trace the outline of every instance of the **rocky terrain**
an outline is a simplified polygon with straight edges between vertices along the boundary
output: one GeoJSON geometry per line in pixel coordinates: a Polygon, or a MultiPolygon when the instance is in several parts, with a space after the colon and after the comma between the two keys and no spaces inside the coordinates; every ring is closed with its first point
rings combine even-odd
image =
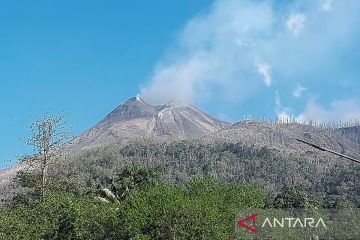
{"type": "Polygon", "coordinates": [[[123,103],[119,106],[96,125],[83,133],[70,142],[69,147],[70,150],[79,151],[116,143],[122,143],[139,139],[146,139],[151,138],[157,140],[181,140],[201,137],[216,132],[229,126],[230,124],[219,120],[204,112],[192,106],[179,104],[171,103],[165,105],[153,106],[146,103],[139,97],[134,97],[123,103]]]}

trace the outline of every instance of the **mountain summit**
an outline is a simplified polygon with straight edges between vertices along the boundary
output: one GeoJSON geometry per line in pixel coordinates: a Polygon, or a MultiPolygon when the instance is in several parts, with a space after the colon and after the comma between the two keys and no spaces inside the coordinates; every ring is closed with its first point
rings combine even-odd
{"type": "Polygon", "coordinates": [[[70,149],[79,150],[91,149],[97,147],[139,139],[150,138],[165,140],[177,140],[200,137],[220,130],[230,125],[230,124],[219,120],[193,106],[182,104],[170,103],[163,105],[154,106],[147,103],[140,97],[134,97],[122,103],[97,124],[74,139],[70,144],[70,149]]]}

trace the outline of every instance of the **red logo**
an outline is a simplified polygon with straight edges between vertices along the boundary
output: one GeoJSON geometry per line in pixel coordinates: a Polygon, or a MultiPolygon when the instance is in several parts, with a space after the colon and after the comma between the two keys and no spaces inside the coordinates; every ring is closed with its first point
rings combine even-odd
{"type": "Polygon", "coordinates": [[[257,229],[255,228],[256,226],[256,222],[257,214],[254,214],[238,221],[237,223],[240,227],[245,228],[245,229],[254,233],[258,233],[257,229]],[[252,220],[251,225],[246,225],[246,221],[247,222],[251,220],[251,222],[252,220]]]}

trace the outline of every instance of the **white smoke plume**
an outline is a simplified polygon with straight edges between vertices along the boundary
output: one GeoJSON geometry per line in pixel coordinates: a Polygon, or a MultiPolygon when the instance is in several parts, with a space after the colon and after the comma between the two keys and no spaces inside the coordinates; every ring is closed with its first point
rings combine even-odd
{"type": "MultiPolygon", "coordinates": [[[[271,91],[291,88],[299,82],[321,92],[323,84],[335,84],[343,74],[341,67],[344,66],[344,52],[350,52],[354,46],[358,46],[360,17],[357,9],[360,9],[360,1],[356,0],[320,0],[284,1],[258,0],[215,0],[206,13],[191,18],[179,33],[176,42],[166,56],[158,62],[150,81],[140,88],[140,94],[145,100],[153,104],[158,104],[174,101],[189,103],[206,102],[216,98],[238,104],[246,100],[263,95],[267,91],[271,91]]],[[[294,97],[299,97],[306,89],[299,89],[295,92],[294,97]]],[[[294,109],[298,112],[304,112],[305,118],[308,114],[295,106],[287,107],[289,109],[294,109]]],[[[306,97],[311,97],[311,92],[307,91],[306,97]]],[[[310,99],[302,98],[305,102],[310,99]]]]}
{"type": "Polygon", "coordinates": [[[264,82],[266,86],[271,86],[272,82],[271,70],[271,66],[266,63],[262,63],[260,64],[256,64],[257,70],[260,75],[263,76],[264,82]]]}
{"type": "Polygon", "coordinates": [[[303,93],[307,91],[307,89],[301,85],[298,84],[294,90],[292,94],[294,97],[299,98],[303,95],[303,93]]]}
{"type": "Polygon", "coordinates": [[[254,88],[261,84],[263,74],[267,85],[271,84],[271,77],[265,72],[258,74],[254,62],[257,54],[252,52],[258,44],[257,39],[261,40],[261,35],[266,35],[272,28],[274,21],[273,10],[268,2],[254,4],[252,1],[223,0],[215,2],[207,14],[198,16],[190,20],[182,31],[178,39],[178,48],[176,52],[160,63],[157,67],[150,83],[141,89],[140,93],[143,98],[153,103],[161,103],[174,100],[188,102],[193,102],[203,98],[211,98],[216,92],[216,97],[225,96],[232,98],[243,98],[254,88]]]}
{"type": "Polygon", "coordinates": [[[360,106],[356,100],[352,99],[346,99],[332,102],[329,107],[324,107],[317,102],[313,99],[308,101],[306,108],[296,119],[300,122],[306,122],[313,121],[328,122],[332,121],[343,122],[354,122],[360,119],[360,106]]]}

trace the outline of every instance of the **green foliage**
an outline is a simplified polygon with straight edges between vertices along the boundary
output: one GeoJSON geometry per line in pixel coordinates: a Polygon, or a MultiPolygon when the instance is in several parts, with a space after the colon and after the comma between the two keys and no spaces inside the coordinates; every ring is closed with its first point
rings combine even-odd
{"type": "Polygon", "coordinates": [[[40,187],[38,176],[25,172],[18,175],[18,183],[28,191],[14,197],[12,207],[0,210],[0,239],[186,239],[234,239],[235,220],[238,212],[245,209],[270,207],[283,208],[307,208],[320,207],[323,199],[326,207],[347,208],[359,203],[359,168],[350,168],[346,166],[329,166],[327,171],[319,164],[310,164],[303,160],[290,157],[286,159],[273,150],[245,147],[237,143],[202,143],[198,141],[185,141],[173,143],[140,143],[114,148],[108,148],[86,153],[77,159],[71,159],[59,169],[49,169],[50,174],[47,183],[47,190],[42,200],[38,202],[40,187]],[[108,203],[101,202],[92,195],[83,194],[100,186],[108,189],[118,200],[108,203]],[[275,192],[280,192],[275,198],[269,197],[275,192]],[[264,193],[263,188],[268,189],[272,193],[264,193]],[[331,170],[333,174],[325,174],[331,170]]]}
{"type": "Polygon", "coordinates": [[[15,183],[19,185],[24,190],[21,192],[19,192],[14,195],[11,202],[12,207],[15,207],[20,205],[29,206],[34,204],[41,200],[41,176],[37,174],[31,172],[25,171],[19,171],[16,175],[15,180],[14,178],[15,183]]]}
{"type": "Polygon", "coordinates": [[[85,197],[80,197],[64,192],[49,192],[44,196],[44,200],[36,205],[31,207],[20,206],[14,209],[7,209],[2,211],[0,217],[0,233],[1,239],[61,239],[105,239],[111,237],[116,217],[116,209],[109,205],[102,204],[85,197]]]}
{"type": "Polygon", "coordinates": [[[120,173],[115,174],[113,181],[113,190],[115,194],[119,200],[123,200],[133,189],[142,187],[151,183],[156,180],[156,173],[155,169],[147,168],[143,168],[139,166],[135,165],[131,165],[123,168],[120,173]]]}
{"type": "Polygon", "coordinates": [[[305,208],[309,207],[309,202],[307,194],[294,187],[285,187],[280,194],[277,195],[274,200],[273,204],[275,208],[305,208]]]}
{"type": "Polygon", "coordinates": [[[186,187],[154,182],[146,184],[139,188],[134,188],[124,200],[119,204],[103,203],[91,198],[66,192],[48,191],[41,202],[29,207],[21,206],[15,208],[2,210],[0,217],[0,239],[108,239],[234,239],[234,225],[237,212],[242,208],[263,208],[265,201],[266,195],[260,188],[248,183],[240,187],[223,183],[213,178],[206,177],[191,181],[186,187]]]}
{"type": "Polygon", "coordinates": [[[39,188],[39,186],[41,183],[41,175],[26,171],[20,171],[18,172],[17,172],[15,181],[22,187],[27,188],[39,188]]]}
{"type": "Polygon", "coordinates": [[[343,196],[340,196],[336,197],[335,201],[334,208],[339,209],[349,209],[355,207],[343,196]]]}
{"type": "Polygon", "coordinates": [[[266,194],[258,188],[252,185],[248,184],[239,187],[222,183],[212,178],[207,177],[194,180],[185,188],[173,186],[165,184],[152,185],[146,188],[131,194],[129,198],[124,201],[119,216],[122,220],[121,224],[124,230],[121,239],[129,239],[146,236],[150,239],[233,239],[235,217],[238,211],[242,208],[260,208],[264,206],[266,194]]]}

